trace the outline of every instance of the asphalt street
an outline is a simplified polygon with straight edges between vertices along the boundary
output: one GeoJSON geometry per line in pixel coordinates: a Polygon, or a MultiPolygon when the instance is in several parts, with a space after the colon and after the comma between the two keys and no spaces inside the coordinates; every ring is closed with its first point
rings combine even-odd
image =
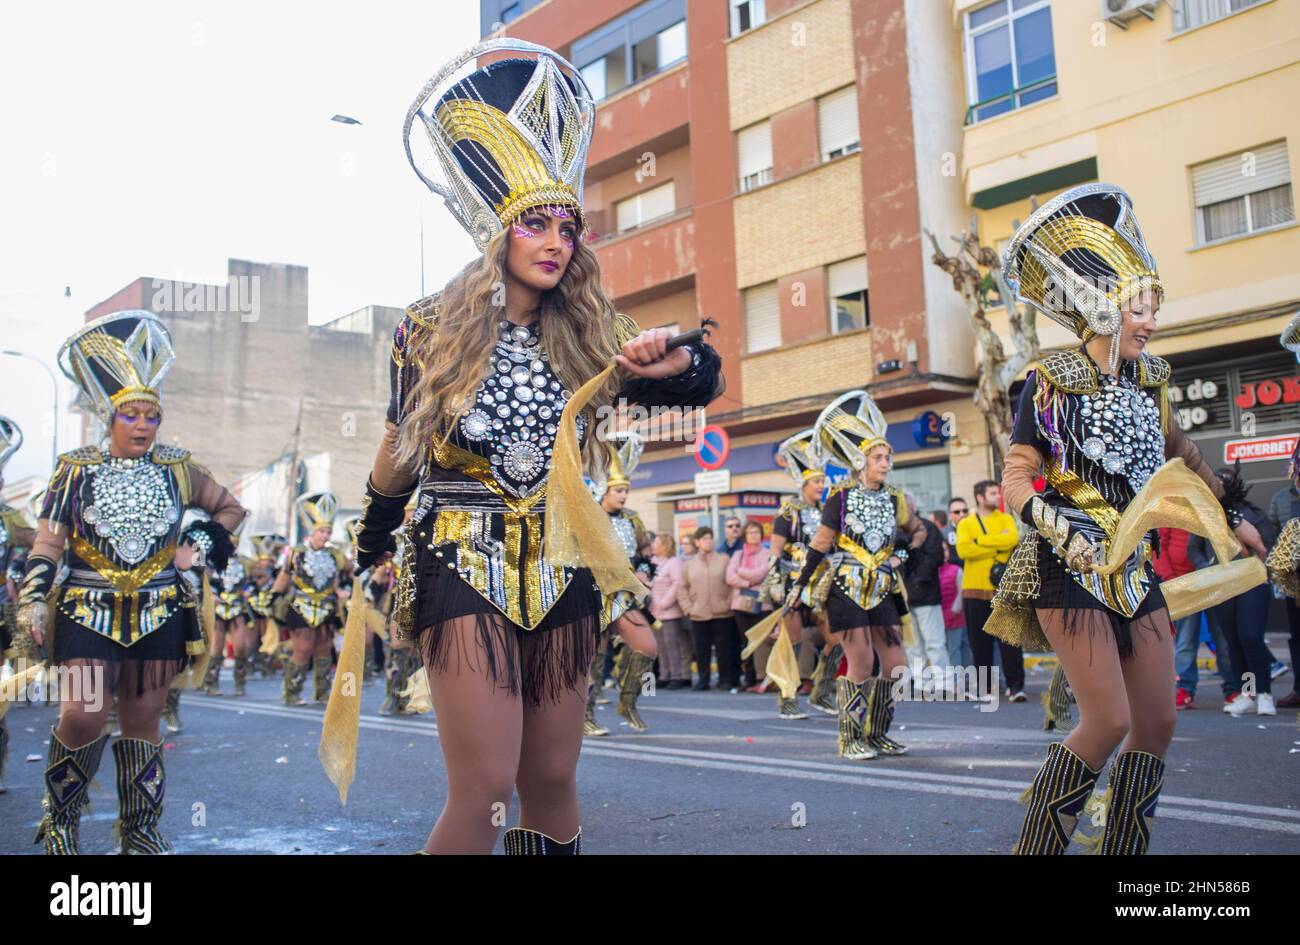
{"type": "MultiPolygon", "coordinates": [[[[1029,701],[982,713],[976,703],[901,703],[892,734],[912,749],[907,757],[848,763],[835,756],[835,718],[814,711],[807,722],[779,721],[774,696],[663,690],[640,701],[650,732],[633,734],[608,704],[597,716],[615,734],[584,743],[579,773],[585,852],[631,854],[786,853],[1005,853],[1015,841],[1022,811],[1016,799],[1034,773],[1053,734],[1044,732],[1038,696],[1048,684],[1047,669],[1029,671],[1029,701]]],[[[181,853],[404,854],[420,847],[441,806],[446,786],[434,718],[427,716],[379,717],[382,688],[378,681],[364,690],[357,780],[344,808],[316,758],[323,710],[280,706],[278,681],[257,679],[244,699],[185,693],[182,703],[183,733],[166,736],[167,787],[163,828],[181,853]]],[[[1280,710],[1277,717],[1232,718],[1219,711],[1217,676],[1202,681],[1197,709],[1180,713],[1152,842],[1152,854],[1300,853],[1300,731],[1295,710],[1280,710]]],[[[12,739],[5,794],[0,797],[0,852],[38,853],[32,839],[39,816],[40,784],[54,708],[16,705],[7,715],[12,739]]],[[[111,752],[106,752],[81,831],[85,853],[112,852],[116,803],[111,752]]],[[[1274,683],[1278,696],[1290,690],[1290,674],[1274,683]]]]}

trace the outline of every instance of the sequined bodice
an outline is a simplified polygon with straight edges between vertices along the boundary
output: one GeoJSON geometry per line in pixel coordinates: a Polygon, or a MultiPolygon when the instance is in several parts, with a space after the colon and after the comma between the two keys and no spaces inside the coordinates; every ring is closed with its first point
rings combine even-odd
{"type": "Polygon", "coordinates": [[[79,510],[79,529],[85,537],[129,566],[136,565],[165,544],[177,529],[181,513],[181,506],[174,476],[148,455],[135,459],[113,457],[86,467],[86,485],[79,510]]]}
{"type": "MultiPolygon", "coordinates": [[[[545,482],[560,415],[571,392],[564,388],[551,370],[548,354],[541,342],[540,323],[520,327],[501,321],[498,340],[487,372],[475,393],[475,405],[459,420],[453,440],[458,446],[489,460],[495,478],[505,490],[517,497],[527,497],[545,482]]],[[[585,418],[576,419],[580,439],[584,432],[585,418]]]]}
{"type": "Polygon", "coordinates": [[[306,546],[301,556],[300,563],[301,572],[309,583],[318,591],[324,589],[332,584],[338,569],[333,553],[327,546],[319,549],[306,546]]]}
{"type": "Polygon", "coordinates": [[[227,593],[239,590],[246,577],[246,570],[242,562],[236,557],[232,556],[224,571],[220,572],[218,576],[218,584],[220,590],[227,593]]]}
{"type": "Polygon", "coordinates": [[[821,509],[815,504],[799,509],[796,523],[796,535],[793,539],[807,546],[811,541],[821,523],[821,509]]]}
{"type": "Polygon", "coordinates": [[[612,514],[611,520],[616,536],[630,560],[636,558],[638,553],[636,532],[634,523],[632,519],[622,514],[612,514]]]}
{"type": "Polygon", "coordinates": [[[886,489],[869,490],[854,486],[845,490],[843,522],[845,536],[873,554],[892,544],[896,525],[896,509],[893,495],[886,489]]]}
{"type": "Polygon", "coordinates": [[[1164,461],[1165,445],[1156,390],[1140,386],[1128,370],[1118,378],[1104,378],[1096,391],[1090,394],[1071,395],[1074,409],[1065,411],[1065,466],[1099,491],[1116,508],[1124,508],[1164,461]]]}

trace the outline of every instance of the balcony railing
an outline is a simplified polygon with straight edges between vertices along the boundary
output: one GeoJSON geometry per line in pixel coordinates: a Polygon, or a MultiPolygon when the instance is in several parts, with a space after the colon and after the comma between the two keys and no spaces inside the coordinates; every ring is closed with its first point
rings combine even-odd
{"type": "MultiPolygon", "coordinates": [[[[1001,102],[1011,101],[1011,108],[998,111],[994,114],[999,115],[1033,102],[1022,102],[1022,96],[1041,90],[1045,90],[1049,86],[1055,86],[1058,77],[1054,74],[1009,91],[972,104],[968,108],[965,119],[965,124],[969,125],[996,115],[986,115],[979,119],[975,118],[976,113],[980,110],[989,108],[1001,102]]],[[[1056,92],[1054,87],[1051,92],[1056,92]]],[[[1049,97],[1045,95],[1039,98],[1049,97]]]]}

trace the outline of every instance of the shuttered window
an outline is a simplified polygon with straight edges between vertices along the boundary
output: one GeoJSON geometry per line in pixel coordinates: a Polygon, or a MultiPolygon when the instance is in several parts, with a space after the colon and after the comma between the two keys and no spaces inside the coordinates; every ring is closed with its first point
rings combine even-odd
{"type": "Polygon", "coordinates": [[[744,295],[746,338],[746,351],[752,353],[779,347],[781,342],[780,321],[780,309],[777,282],[772,282],[745,290],[744,295]]]}
{"type": "Polygon", "coordinates": [[[1198,243],[1207,243],[1291,222],[1295,220],[1288,151],[1286,141],[1279,141],[1192,167],[1193,194],[1197,217],[1198,243]]]}
{"type": "Polygon", "coordinates": [[[773,168],[770,122],[765,121],[741,131],[738,136],[738,157],[740,181],[740,190],[743,192],[770,182],[773,168]]]}
{"type": "Polygon", "coordinates": [[[849,86],[818,100],[818,117],[822,159],[828,160],[860,149],[856,90],[856,86],[849,86]]]}
{"type": "Polygon", "coordinates": [[[616,203],[616,213],[617,227],[620,232],[642,225],[659,217],[672,213],[676,209],[674,185],[671,181],[616,203]]]}
{"type": "Polygon", "coordinates": [[[831,332],[835,334],[867,327],[869,323],[867,261],[865,255],[833,264],[827,268],[828,293],[830,305],[831,332]]]}
{"type": "Polygon", "coordinates": [[[1179,0],[1174,11],[1174,31],[1178,32],[1197,27],[1256,5],[1264,0],[1179,0]]]}

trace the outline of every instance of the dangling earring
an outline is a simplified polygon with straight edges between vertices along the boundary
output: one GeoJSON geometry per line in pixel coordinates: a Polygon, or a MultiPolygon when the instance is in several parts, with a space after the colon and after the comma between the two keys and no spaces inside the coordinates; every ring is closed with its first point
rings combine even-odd
{"type": "Polygon", "coordinates": [[[1116,331],[1111,337],[1111,342],[1108,361],[1108,374],[1118,378],[1118,371],[1120,347],[1119,342],[1120,331],[1116,331]]]}

